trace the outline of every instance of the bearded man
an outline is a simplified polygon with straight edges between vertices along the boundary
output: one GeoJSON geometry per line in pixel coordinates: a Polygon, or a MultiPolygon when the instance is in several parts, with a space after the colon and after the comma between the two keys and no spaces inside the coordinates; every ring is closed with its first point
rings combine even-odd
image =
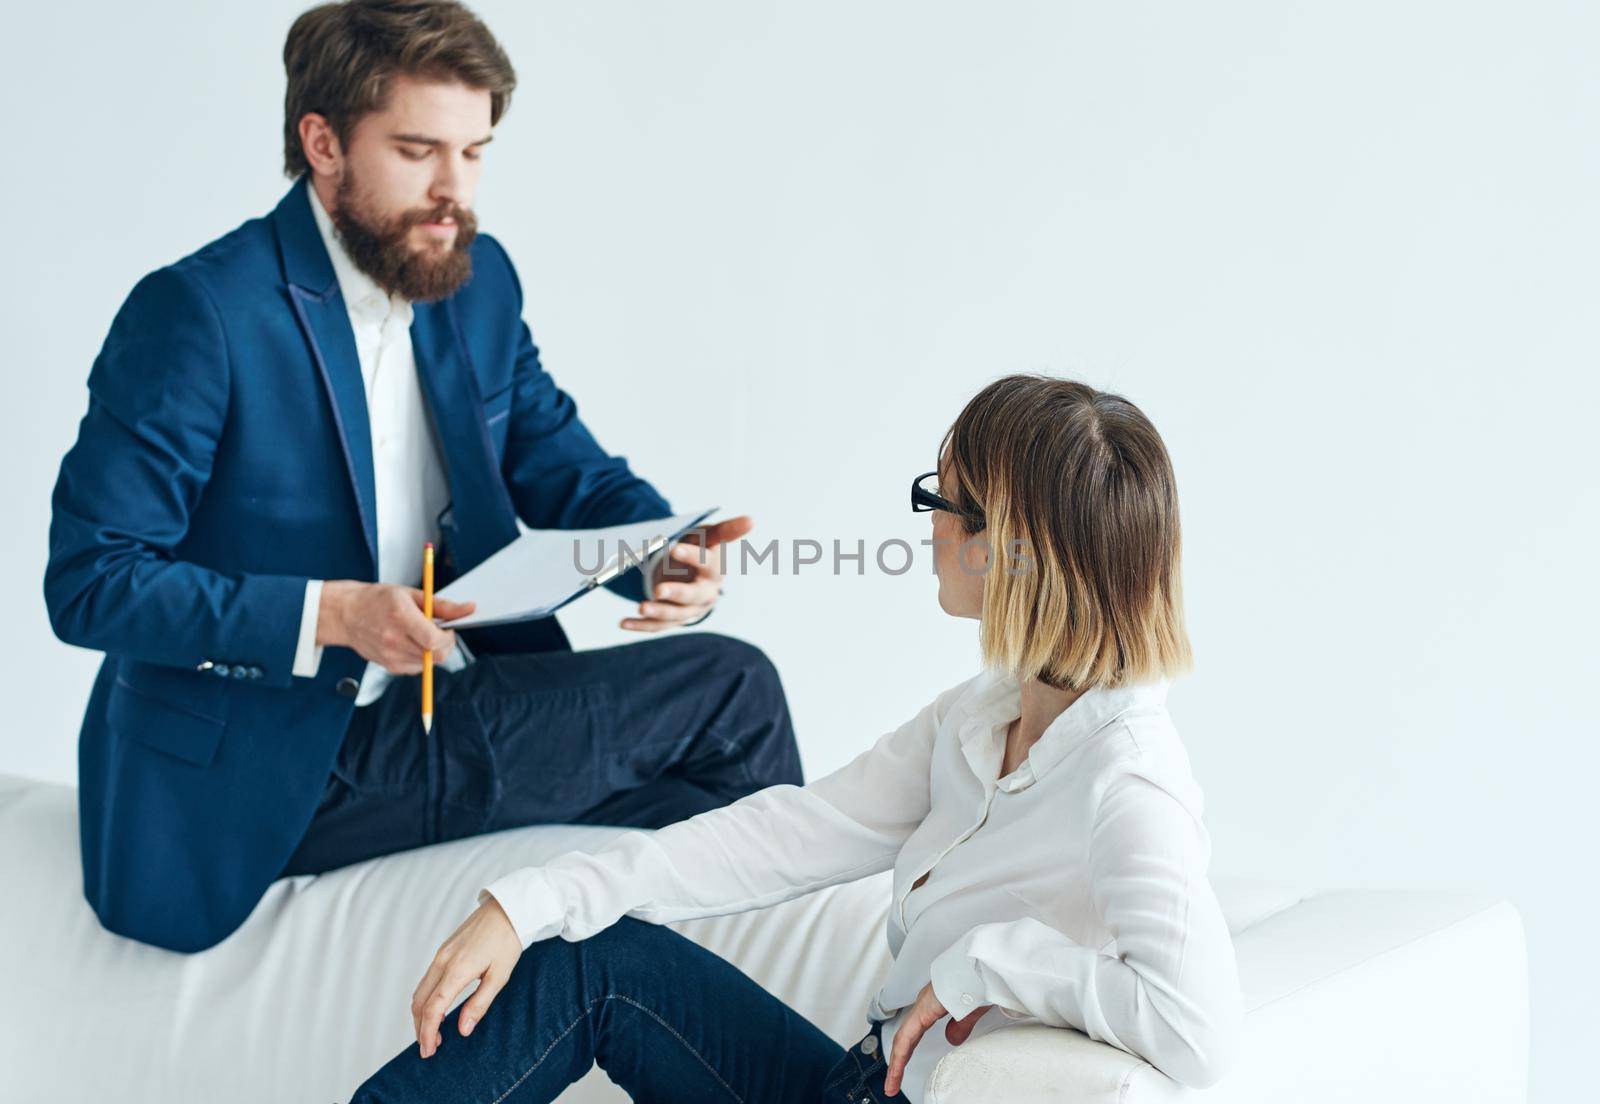
{"type": "MultiPolygon", "coordinates": [[[[803,781],[783,691],[771,664],[756,647],[703,632],[574,654],[554,619],[448,632],[420,613],[423,542],[439,544],[441,586],[531,528],[582,529],[669,516],[667,500],[599,445],[543,367],[522,315],[522,289],[504,248],[477,228],[472,203],[489,142],[516,83],[508,58],[475,15],[449,0],[347,0],[306,11],[288,33],[284,158],[293,185],[275,209],[139,281],[120,310],[89,376],[89,405],[55,487],[45,592],[53,629],[65,642],[105,652],[79,735],[80,822],[85,894],[106,929],[175,951],[201,951],[235,931],[276,877],[314,873],[410,847],[542,821],[659,827],[775,783],[803,781]],[[432,731],[420,724],[418,675],[425,650],[441,661],[432,731]]],[[[715,559],[683,544],[607,585],[640,606],[623,627],[651,633],[704,618],[721,592],[715,559]]],[[[742,536],[750,520],[738,517],[705,533],[707,545],[742,536]]],[[[447,622],[472,606],[439,601],[435,613],[447,622]]]]}

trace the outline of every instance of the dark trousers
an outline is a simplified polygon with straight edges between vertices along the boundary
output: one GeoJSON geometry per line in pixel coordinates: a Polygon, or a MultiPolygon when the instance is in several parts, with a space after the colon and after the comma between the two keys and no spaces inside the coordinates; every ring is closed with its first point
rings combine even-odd
{"type": "Polygon", "coordinates": [[[551,939],[530,945],[471,1036],[461,1037],[457,1025],[459,1009],[444,1018],[439,1051],[425,1061],[414,1042],[358,1088],[350,1104],[484,1104],[491,1101],[528,1104],[550,1101],[597,1063],[635,1102],[675,1104],[692,1101],[773,1104],[906,1104],[904,1095],[884,1095],[885,1060],[879,1023],[848,1051],[724,959],[666,928],[628,918],[580,943],[551,939]]]}
{"type": "Polygon", "coordinates": [[[784,691],[773,665],[757,647],[721,635],[697,633],[668,636],[603,650],[482,656],[459,673],[435,672],[435,718],[430,734],[420,724],[420,678],[396,678],[378,701],[356,709],[314,820],[281,874],[315,873],[418,846],[531,824],[573,823],[656,828],[726,804],[771,784],[803,782],[784,691]]]}

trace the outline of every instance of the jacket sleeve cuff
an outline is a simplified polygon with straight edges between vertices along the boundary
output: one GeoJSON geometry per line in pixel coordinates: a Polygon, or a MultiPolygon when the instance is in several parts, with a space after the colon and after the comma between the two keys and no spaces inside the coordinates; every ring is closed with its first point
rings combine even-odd
{"type": "Polygon", "coordinates": [[[323,580],[307,580],[304,593],[302,612],[296,648],[291,672],[294,677],[313,678],[317,674],[324,649],[315,642],[323,580]]]}
{"type": "Polygon", "coordinates": [[[469,648],[465,640],[458,634],[455,647],[438,664],[440,669],[450,672],[460,672],[475,662],[475,657],[469,648]]]}

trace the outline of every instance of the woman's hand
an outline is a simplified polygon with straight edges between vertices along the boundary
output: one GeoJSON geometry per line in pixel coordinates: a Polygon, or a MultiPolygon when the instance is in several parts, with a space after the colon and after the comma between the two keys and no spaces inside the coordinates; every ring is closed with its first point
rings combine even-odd
{"type": "MultiPolygon", "coordinates": [[[[949,1014],[935,995],[931,983],[924,986],[896,1032],[884,1082],[885,1095],[892,1096],[900,1091],[904,1071],[913,1051],[927,1031],[940,1019],[949,1014]]],[[[977,1022],[993,1005],[986,1005],[975,1009],[961,1020],[951,1019],[945,1029],[946,1038],[953,1045],[960,1045],[969,1037],[977,1022]]]]}
{"type": "Polygon", "coordinates": [[[497,901],[491,895],[444,941],[415,991],[412,1003],[414,1025],[422,1059],[431,1056],[442,1042],[441,1021],[457,996],[475,979],[481,984],[463,1005],[459,1018],[459,1034],[468,1036],[508,978],[523,949],[515,929],[497,901]]]}

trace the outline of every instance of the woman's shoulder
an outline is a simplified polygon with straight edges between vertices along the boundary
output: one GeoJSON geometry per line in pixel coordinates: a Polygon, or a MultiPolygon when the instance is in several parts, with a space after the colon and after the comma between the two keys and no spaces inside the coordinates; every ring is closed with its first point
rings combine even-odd
{"type": "Polygon", "coordinates": [[[1092,768],[1102,799],[1107,791],[1132,785],[1149,784],[1162,791],[1199,817],[1203,807],[1203,795],[1194,776],[1188,752],[1169,713],[1163,705],[1136,711],[1120,717],[1109,727],[1092,768]]]}
{"type": "Polygon", "coordinates": [[[1017,694],[1016,678],[990,668],[985,668],[940,693],[931,704],[935,720],[941,727],[951,720],[968,716],[1004,696],[1017,694]]]}

